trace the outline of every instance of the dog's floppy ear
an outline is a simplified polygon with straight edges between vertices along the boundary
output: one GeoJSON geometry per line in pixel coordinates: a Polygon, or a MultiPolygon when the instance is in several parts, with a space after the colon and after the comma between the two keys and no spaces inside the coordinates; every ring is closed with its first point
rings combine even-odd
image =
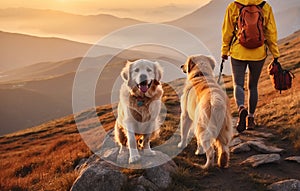
{"type": "Polygon", "coordinates": [[[154,63],[153,68],[154,66],[155,80],[157,80],[159,82],[161,80],[163,73],[163,71],[161,66],[157,61],[155,62],[154,63]]]}
{"type": "Polygon", "coordinates": [[[213,70],[214,70],[216,63],[215,59],[213,57],[209,56],[207,56],[207,59],[212,69],[213,70]]]}
{"type": "Polygon", "coordinates": [[[131,71],[132,66],[132,62],[128,61],[127,60],[126,66],[122,69],[121,74],[122,79],[126,82],[127,82],[128,86],[130,87],[132,86],[131,71]]]}
{"type": "Polygon", "coordinates": [[[188,66],[187,67],[188,71],[186,72],[190,73],[193,68],[194,68],[196,64],[195,65],[194,57],[189,57],[189,59],[187,61],[188,66]]]}
{"type": "Polygon", "coordinates": [[[214,70],[216,63],[216,62],[212,56],[202,55],[196,55],[198,56],[193,56],[192,59],[193,59],[195,63],[201,63],[203,65],[207,65],[207,64],[212,68],[210,69],[214,70]]]}
{"type": "Polygon", "coordinates": [[[128,81],[129,77],[129,71],[131,62],[129,61],[128,60],[125,66],[122,70],[121,72],[121,76],[124,81],[128,81]]]}

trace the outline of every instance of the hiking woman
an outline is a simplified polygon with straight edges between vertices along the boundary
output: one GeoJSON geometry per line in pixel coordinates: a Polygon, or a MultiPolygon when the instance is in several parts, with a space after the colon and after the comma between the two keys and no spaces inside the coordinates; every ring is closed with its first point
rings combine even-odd
{"type": "Polygon", "coordinates": [[[263,65],[267,56],[267,49],[269,49],[272,54],[275,62],[280,55],[277,43],[277,32],[276,25],[272,9],[268,3],[261,0],[237,0],[229,4],[227,8],[223,23],[222,32],[222,59],[227,60],[229,55],[231,58],[231,67],[233,75],[234,94],[234,98],[238,108],[239,116],[236,128],[240,133],[246,129],[251,130],[255,129],[254,115],[258,100],[258,92],[257,88],[259,79],[263,65]],[[248,109],[245,108],[244,101],[244,88],[245,74],[247,67],[249,69],[247,82],[248,90],[248,109]],[[254,28],[250,26],[252,21],[246,21],[254,18],[258,19],[254,28]],[[246,9],[258,10],[256,12],[246,11],[246,9]],[[254,38],[256,42],[250,42],[252,37],[254,38]],[[261,29],[258,27],[261,23],[261,29]],[[243,29],[246,25],[247,29],[243,29]]]}

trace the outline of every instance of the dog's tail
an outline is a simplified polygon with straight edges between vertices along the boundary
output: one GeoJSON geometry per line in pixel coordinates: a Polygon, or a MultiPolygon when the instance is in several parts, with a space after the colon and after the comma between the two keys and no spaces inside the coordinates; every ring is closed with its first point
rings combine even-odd
{"type": "Polygon", "coordinates": [[[221,92],[211,92],[211,98],[209,106],[211,108],[207,108],[204,110],[197,110],[202,113],[198,116],[201,118],[197,121],[201,124],[197,124],[203,128],[195,128],[203,130],[200,132],[196,132],[196,134],[200,135],[201,144],[203,148],[207,155],[207,161],[203,168],[208,168],[213,162],[214,155],[212,151],[213,150],[213,145],[217,146],[218,150],[218,163],[220,167],[226,167],[229,159],[229,150],[228,145],[230,141],[232,136],[230,131],[231,125],[230,110],[227,102],[225,93],[221,92]]]}

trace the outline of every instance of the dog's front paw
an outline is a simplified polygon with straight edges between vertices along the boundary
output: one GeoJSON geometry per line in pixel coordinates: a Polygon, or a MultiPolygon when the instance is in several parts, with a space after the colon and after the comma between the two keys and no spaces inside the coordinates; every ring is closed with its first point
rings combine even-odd
{"type": "Polygon", "coordinates": [[[119,154],[124,154],[126,150],[122,145],[119,150],[119,154]]]}
{"type": "Polygon", "coordinates": [[[187,144],[182,141],[178,144],[178,148],[182,148],[187,146],[187,144]]]}
{"type": "Polygon", "coordinates": [[[133,155],[135,156],[130,156],[129,160],[129,164],[132,164],[139,161],[141,158],[141,156],[139,155],[133,155]]]}
{"type": "Polygon", "coordinates": [[[144,154],[144,155],[148,156],[152,156],[156,155],[156,152],[150,149],[145,149],[143,150],[144,154]]]}
{"type": "Polygon", "coordinates": [[[198,147],[196,151],[195,150],[195,155],[200,155],[205,154],[205,153],[202,147],[198,147]]]}

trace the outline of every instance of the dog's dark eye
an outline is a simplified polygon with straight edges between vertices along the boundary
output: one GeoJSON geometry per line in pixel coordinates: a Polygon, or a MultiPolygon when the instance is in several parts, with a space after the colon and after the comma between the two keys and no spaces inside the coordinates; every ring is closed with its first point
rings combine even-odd
{"type": "Polygon", "coordinates": [[[138,72],[139,72],[139,69],[138,68],[133,71],[138,72]]]}
{"type": "Polygon", "coordinates": [[[147,72],[152,72],[152,70],[148,68],[147,67],[147,72]]]}

